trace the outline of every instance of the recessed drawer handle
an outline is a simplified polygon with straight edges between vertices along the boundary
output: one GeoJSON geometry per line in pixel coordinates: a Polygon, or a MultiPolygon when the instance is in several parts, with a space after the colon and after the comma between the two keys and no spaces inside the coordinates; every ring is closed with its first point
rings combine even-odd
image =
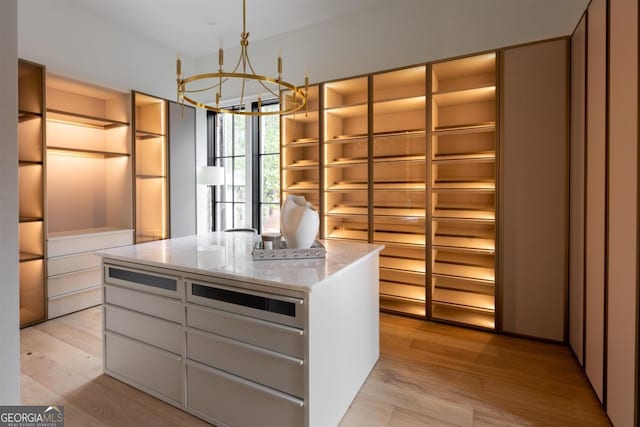
{"type": "Polygon", "coordinates": [[[148,286],[171,291],[177,291],[177,280],[171,278],[152,275],[140,272],[127,270],[108,266],[108,277],[111,278],[134,283],[145,286],[148,286]]]}
{"type": "Polygon", "coordinates": [[[292,302],[251,293],[239,292],[234,290],[218,287],[208,286],[192,283],[191,288],[192,295],[199,297],[254,309],[283,315],[296,318],[296,302],[292,302]]]}

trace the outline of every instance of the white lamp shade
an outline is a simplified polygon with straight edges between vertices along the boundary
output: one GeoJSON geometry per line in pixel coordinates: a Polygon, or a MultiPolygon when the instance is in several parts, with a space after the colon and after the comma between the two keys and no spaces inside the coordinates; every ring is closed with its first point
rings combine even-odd
{"type": "Polygon", "coordinates": [[[197,179],[198,184],[203,185],[207,185],[211,186],[216,185],[220,185],[224,184],[224,168],[219,166],[207,166],[198,168],[197,179]]]}

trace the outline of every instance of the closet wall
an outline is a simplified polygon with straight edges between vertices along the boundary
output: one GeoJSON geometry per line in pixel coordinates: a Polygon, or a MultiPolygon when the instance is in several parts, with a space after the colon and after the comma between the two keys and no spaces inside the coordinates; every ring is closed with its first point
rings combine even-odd
{"type": "Polygon", "coordinates": [[[572,219],[584,217],[584,229],[572,226],[570,240],[573,253],[571,277],[571,345],[613,424],[617,426],[638,425],[638,207],[638,3],[633,0],[611,1],[593,0],[572,37],[572,61],[575,76],[584,75],[584,85],[580,88],[580,81],[574,81],[572,96],[573,113],[572,168],[572,219]],[[585,198],[582,211],[579,196],[583,188],[585,198]],[[579,260],[581,241],[584,245],[584,258],[579,260]],[[580,134],[579,123],[585,123],[584,134],[580,134]]]}

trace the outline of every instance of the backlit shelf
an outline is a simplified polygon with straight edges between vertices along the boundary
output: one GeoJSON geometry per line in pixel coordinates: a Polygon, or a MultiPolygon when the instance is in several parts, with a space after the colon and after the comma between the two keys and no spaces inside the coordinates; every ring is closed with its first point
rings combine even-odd
{"type": "Polygon", "coordinates": [[[291,192],[292,191],[299,191],[318,190],[319,186],[318,182],[310,181],[298,181],[291,185],[287,187],[286,187],[285,191],[291,192]]]}
{"type": "Polygon", "coordinates": [[[385,311],[411,315],[418,317],[424,317],[426,314],[425,302],[423,301],[387,295],[380,295],[380,308],[385,311]]]}
{"type": "Polygon", "coordinates": [[[366,158],[339,158],[332,161],[326,164],[326,167],[330,168],[333,167],[340,167],[358,165],[365,165],[368,163],[368,159],[366,158]]]}
{"type": "Polygon", "coordinates": [[[443,107],[455,105],[484,102],[493,101],[495,100],[496,87],[493,85],[487,86],[466,89],[437,92],[433,93],[432,99],[438,106],[443,107]]]}
{"type": "Polygon", "coordinates": [[[144,174],[136,174],[136,178],[141,179],[163,179],[167,178],[166,175],[145,174],[144,174]]]}
{"type": "Polygon", "coordinates": [[[368,240],[368,232],[363,230],[343,229],[333,229],[326,237],[330,239],[357,240],[366,241],[368,240]]]}
{"type": "Polygon", "coordinates": [[[476,208],[466,207],[457,207],[444,206],[440,207],[436,207],[432,216],[434,221],[463,221],[486,222],[495,222],[495,210],[488,207],[480,207],[476,208]]]}
{"type": "Polygon", "coordinates": [[[424,246],[425,244],[425,234],[415,234],[398,232],[376,231],[374,233],[374,241],[384,243],[386,242],[409,245],[424,246]]]}
{"type": "Polygon", "coordinates": [[[18,166],[22,166],[39,165],[43,165],[43,162],[41,161],[22,160],[19,160],[18,164],[20,165],[18,166]]]}
{"type": "Polygon", "coordinates": [[[284,167],[284,169],[289,170],[296,170],[313,169],[318,168],[319,164],[320,163],[316,160],[301,160],[294,162],[284,167]]]}
{"type": "Polygon", "coordinates": [[[317,138],[302,138],[298,140],[297,140],[284,144],[283,143],[283,148],[299,148],[317,146],[317,145],[319,141],[317,138]]]}
{"type": "Polygon", "coordinates": [[[368,208],[365,206],[353,206],[339,205],[335,206],[329,210],[326,215],[329,216],[364,216],[368,215],[368,208]]]}
{"type": "Polygon", "coordinates": [[[339,144],[359,142],[360,141],[365,143],[368,139],[368,134],[364,133],[364,134],[340,135],[335,136],[325,141],[325,144],[339,144]]]}
{"type": "Polygon", "coordinates": [[[35,254],[24,252],[20,252],[19,257],[19,263],[26,262],[40,260],[44,259],[43,255],[39,254],[35,254]]]}
{"type": "Polygon", "coordinates": [[[435,135],[446,135],[461,134],[470,133],[491,132],[495,131],[495,122],[485,122],[481,123],[474,123],[454,125],[443,126],[439,126],[435,127],[432,133],[435,135]]]}
{"type": "Polygon", "coordinates": [[[129,126],[128,122],[119,121],[106,118],[53,109],[47,109],[47,121],[66,124],[102,129],[110,129],[118,127],[129,126]]]}
{"type": "Polygon", "coordinates": [[[434,303],[451,305],[466,309],[487,312],[493,312],[495,309],[495,297],[491,295],[468,292],[450,289],[435,288],[433,290],[432,299],[434,303]]]}
{"type": "Polygon", "coordinates": [[[379,259],[379,267],[386,269],[408,271],[418,273],[425,273],[426,268],[426,264],[424,260],[419,260],[403,258],[387,257],[383,255],[379,259]]]}
{"type": "Polygon", "coordinates": [[[466,279],[478,283],[493,284],[495,281],[495,273],[493,268],[482,267],[457,264],[439,261],[434,262],[432,274],[436,277],[466,279]]]}
{"type": "Polygon", "coordinates": [[[442,179],[440,180],[436,180],[433,186],[433,191],[476,191],[480,192],[495,191],[495,180],[484,180],[480,179],[476,180],[454,179],[442,179]]]}
{"type": "Polygon", "coordinates": [[[426,130],[422,128],[412,129],[389,131],[377,132],[373,134],[374,138],[388,138],[395,141],[400,137],[410,137],[417,136],[424,137],[426,134],[426,130]]]}
{"type": "Polygon", "coordinates": [[[483,151],[481,152],[466,153],[450,154],[445,154],[435,155],[433,161],[435,163],[466,163],[487,162],[491,162],[495,161],[496,157],[494,151],[483,151]]]}
{"type": "Polygon", "coordinates": [[[136,133],[136,139],[139,140],[145,140],[162,138],[166,135],[163,134],[149,131],[140,130],[136,130],[135,135],[136,133]]]}
{"type": "Polygon", "coordinates": [[[491,329],[495,329],[495,320],[493,312],[487,312],[465,309],[464,307],[434,302],[432,305],[433,308],[432,313],[433,318],[467,325],[471,325],[484,328],[491,329]]]}
{"type": "Polygon", "coordinates": [[[425,209],[421,208],[414,208],[392,207],[374,207],[373,214],[377,217],[386,217],[409,218],[417,218],[424,219],[426,216],[425,209]]]}
{"type": "Polygon", "coordinates": [[[435,249],[461,250],[465,251],[489,253],[495,253],[495,240],[486,238],[474,237],[467,237],[444,235],[440,235],[436,234],[433,239],[432,246],[435,249]]]}
{"type": "Polygon", "coordinates": [[[52,146],[48,145],[47,148],[47,154],[53,154],[75,156],[103,157],[105,158],[122,157],[128,157],[131,155],[129,153],[106,151],[101,150],[85,149],[68,147],[58,146],[52,146]]]}
{"type": "Polygon", "coordinates": [[[326,115],[332,115],[339,118],[344,119],[359,117],[366,117],[368,112],[368,103],[356,103],[358,104],[345,105],[328,108],[324,110],[326,115]]]}
{"type": "Polygon", "coordinates": [[[40,222],[43,221],[43,217],[34,217],[20,216],[19,218],[19,222],[22,223],[36,222],[40,222]]]}
{"type": "Polygon", "coordinates": [[[19,110],[18,115],[18,120],[20,123],[34,119],[42,117],[42,114],[37,112],[33,112],[24,110],[19,110]]]}
{"type": "Polygon", "coordinates": [[[333,184],[328,187],[326,191],[334,192],[357,191],[364,191],[368,189],[368,183],[365,181],[341,181],[333,184]]]}
{"type": "Polygon", "coordinates": [[[387,190],[410,191],[424,191],[426,187],[425,182],[418,182],[396,181],[378,181],[373,183],[374,190],[387,190]]]}
{"type": "Polygon", "coordinates": [[[299,123],[313,123],[318,122],[319,118],[319,113],[317,109],[310,108],[308,111],[304,108],[295,112],[282,115],[284,119],[293,121],[299,123]]]}
{"type": "Polygon", "coordinates": [[[414,162],[424,162],[427,156],[423,155],[415,155],[393,156],[382,156],[374,157],[373,162],[376,163],[386,163],[401,162],[405,163],[414,162]]]}
{"type": "Polygon", "coordinates": [[[392,99],[382,100],[374,102],[373,107],[374,115],[380,115],[406,112],[418,110],[424,111],[426,108],[426,96],[422,95],[420,96],[408,97],[392,99]]]}

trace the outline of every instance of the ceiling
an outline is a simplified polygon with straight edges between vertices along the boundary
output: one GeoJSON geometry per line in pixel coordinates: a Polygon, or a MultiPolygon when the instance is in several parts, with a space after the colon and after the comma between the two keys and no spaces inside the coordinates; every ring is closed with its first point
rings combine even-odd
{"type": "MultiPolygon", "coordinates": [[[[242,26],[242,0],[68,0],[68,4],[72,7],[83,9],[128,30],[158,41],[182,54],[198,57],[213,53],[219,48],[221,41],[226,47],[236,47],[239,43],[242,26]]],[[[381,3],[394,0],[247,0],[247,30],[250,34],[250,42],[294,30],[337,17],[353,14],[381,3]]]]}

